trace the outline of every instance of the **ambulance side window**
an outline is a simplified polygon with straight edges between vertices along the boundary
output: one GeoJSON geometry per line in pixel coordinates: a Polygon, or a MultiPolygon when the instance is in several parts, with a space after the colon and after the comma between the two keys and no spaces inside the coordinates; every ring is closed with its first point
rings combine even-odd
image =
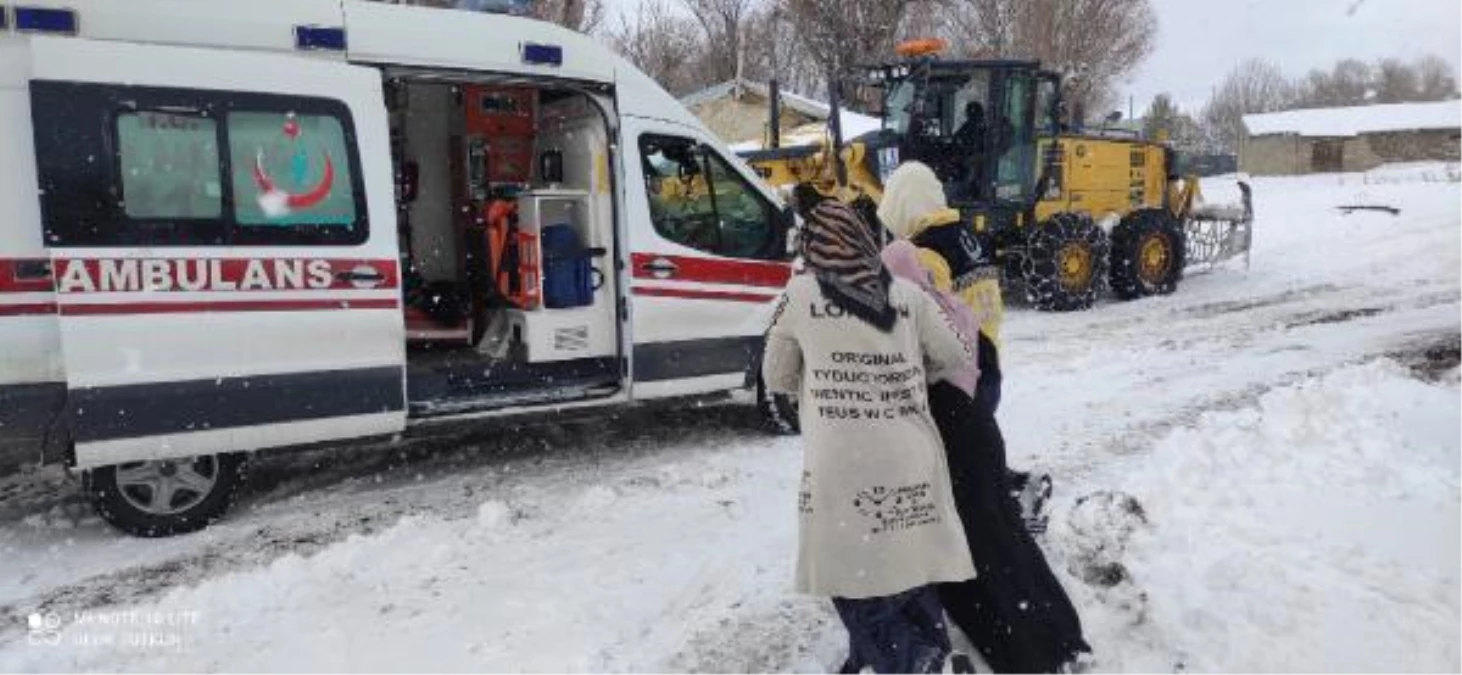
{"type": "Polygon", "coordinates": [[[330,99],[257,93],[32,80],[30,90],[41,207],[47,245],[59,247],[257,246],[358,245],[368,240],[369,225],[352,117],[346,104],[330,99]]]}
{"type": "Polygon", "coordinates": [[[118,152],[120,163],[123,208],[127,218],[218,219],[222,211],[222,195],[216,121],[202,116],[146,111],[120,113],[117,117],[118,152]]]}
{"type": "Polygon", "coordinates": [[[226,117],[233,186],[235,219],[240,227],[282,227],[308,225],[324,228],[349,228],[356,220],[355,198],[348,186],[352,184],[350,163],[342,161],[349,156],[346,137],[341,122],[333,116],[269,112],[230,112],[226,117]]]}
{"type": "Polygon", "coordinates": [[[652,222],[657,233],[669,240],[688,247],[728,257],[759,259],[776,259],[783,257],[776,244],[776,213],[774,207],[725,160],[708,147],[690,139],[670,136],[646,135],[640,138],[641,158],[652,222]]]}

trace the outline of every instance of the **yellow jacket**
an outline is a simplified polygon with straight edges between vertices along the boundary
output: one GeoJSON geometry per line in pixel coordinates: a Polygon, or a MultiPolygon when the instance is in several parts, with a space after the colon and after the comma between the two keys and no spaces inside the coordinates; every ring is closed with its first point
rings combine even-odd
{"type": "MultiPolygon", "coordinates": [[[[961,279],[957,285],[950,265],[943,255],[934,250],[920,247],[919,254],[922,265],[931,272],[935,286],[940,290],[954,293],[968,305],[980,321],[982,333],[992,341],[998,350],[1001,346],[1000,330],[1003,319],[1003,298],[997,274],[993,273],[961,279]]],[[[904,236],[914,241],[921,234],[934,228],[963,226],[959,212],[954,209],[945,209],[931,213],[917,220],[904,236]]]]}

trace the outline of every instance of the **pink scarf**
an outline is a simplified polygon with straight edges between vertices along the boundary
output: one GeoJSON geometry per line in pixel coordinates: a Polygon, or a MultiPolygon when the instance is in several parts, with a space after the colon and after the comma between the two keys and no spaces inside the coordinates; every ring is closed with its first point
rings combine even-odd
{"type": "MultiPolygon", "coordinates": [[[[885,267],[892,275],[914,283],[935,300],[952,323],[970,349],[971,354],[978,354],[977,342],[980,323],[970,308],[954,295],[937,289],[933,283],[932,275],[920,262],[917,247],[908,241],[898,240],[888,245],[880,255],[885,267]]],[[[979,377],[978,361],[977,356],[961,368],[938,374],[943,380],[972,395],[979,377]]]]}

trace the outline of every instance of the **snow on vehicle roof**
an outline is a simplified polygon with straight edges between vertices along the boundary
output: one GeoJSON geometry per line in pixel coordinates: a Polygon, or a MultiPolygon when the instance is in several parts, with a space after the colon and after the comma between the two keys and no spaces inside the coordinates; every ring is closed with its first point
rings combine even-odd
{"type": "Polygon", "coordinates": [[[1251,136],[1281,134],[1294,134],[1309,137],[1355,136],[1362,133],[1440,129],[1456,129],[1462,126],[1462,102],[1452,100],[1443,102],[1390,104],[1350,107],[1305,109],[1272,113],[1245,115],[1243,121],[1251,136]]]}

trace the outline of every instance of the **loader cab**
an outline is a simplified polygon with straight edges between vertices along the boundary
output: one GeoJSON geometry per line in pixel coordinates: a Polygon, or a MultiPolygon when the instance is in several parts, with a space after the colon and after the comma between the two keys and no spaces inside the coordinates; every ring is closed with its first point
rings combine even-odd
{"type": "Polygon", "coordinates": [[[1039,139],[1058,132],[1059,76],[1030,61],[986,60],[944,61],[926,53],[910,61],[872,67],[867,72],[869,82],[882,91],[885,125],[880,137],[879,172],[886,177],[900,161],[919,160],[933,168],[943,182],[951,205],[966,209],[985,207],[1018,211],[1035,198],[1039,167],[1039,139]]]}

